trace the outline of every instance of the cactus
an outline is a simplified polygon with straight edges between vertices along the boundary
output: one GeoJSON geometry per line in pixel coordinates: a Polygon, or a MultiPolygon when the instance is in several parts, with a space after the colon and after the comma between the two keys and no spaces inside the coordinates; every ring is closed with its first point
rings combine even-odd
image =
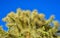
{"type": "Polygon", "coordinates": [[[59,37],[54,34],[58,31],[58,29],[59,23],[57,23],[59,22],[54,20],[54,16],[53,15],[47,20],[45,19],[45,15],[43,14],[38,14],[37,10],[33,10],[32,12],[28,10],[21,10],[20,8],[16,10],[18,11],[16,13],[12,12],[11,12],[4,18],[3,19],[4,23],[5,21],[8,28],[8,31],[6,32],[0,28],[0,38],[57,38],[59,37]],[[51,27],[51,22],[54,26],[55,27],[51,27]]]}

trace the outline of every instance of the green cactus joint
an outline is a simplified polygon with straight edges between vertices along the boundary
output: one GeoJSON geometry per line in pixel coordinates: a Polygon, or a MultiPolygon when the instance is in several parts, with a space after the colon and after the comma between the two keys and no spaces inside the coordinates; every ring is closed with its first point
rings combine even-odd
{"type": "Polygon", "coordinates": [[[28,10],[21,10],[19,7],[16,12],[17,13],[11,12],[4,18],[3,19],[4,23],[5,21],[8,28],[8,31],[6,33],[0,26],[0,38],[60,38],[56,35],[55,35],[58,30],[59,23],[57,23],[59,22],[54,20],[54,16],[53,15],[47,20],[45,19],[45,15],[41,13],[42,14],[38,14],[37,10],[33,10],[32,12],[28,10]],[[55,27],[51,27],[51,24],[55,25],[53,26],[55,27]]]}

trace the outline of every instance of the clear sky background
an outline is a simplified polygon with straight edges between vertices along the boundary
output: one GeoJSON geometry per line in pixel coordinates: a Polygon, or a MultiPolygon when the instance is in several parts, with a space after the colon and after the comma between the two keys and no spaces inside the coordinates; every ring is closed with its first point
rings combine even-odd
{"type": "Polygon", "coordinates": [[[60,0],[0,0],[0,25],[2,25],[4,30],[7,30],[7,27],[5,26],[5,22],[2,21],[2,17],[3,19],[8,13],[12,11],[16,12],[16,9],[19,8],[23,9],[24,10],[31,10],[31,11],[35,9],[37,9],[39,13],[43,13],[47,16],[45,17],[48,18],[53,14],[55,15],[55,20],[56,20],[60,21],[60,0]]]}

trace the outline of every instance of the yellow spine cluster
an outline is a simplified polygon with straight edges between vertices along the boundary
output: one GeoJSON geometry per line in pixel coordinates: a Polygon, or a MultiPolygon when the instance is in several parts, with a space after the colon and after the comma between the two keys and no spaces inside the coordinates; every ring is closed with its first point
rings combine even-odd
{"type": "MultiPolygon", "coordinates": [[[[3,19],[6,22],[6,25],[8,26],[8,32],[0,33],[0,38],[58,38],[58,36],[55,35],[56,32],[58,31],[57,29],[58,29],[59,23],[58,23],[59,22],[54,20],[54,16],[51,16],[50,19],[47,20],[45,19],[45,15],[44,14],[38,14],[37,10],[34,10],[32,12],[28,10],[22,10],[20,8],[19,9],[17,9],[17,12],[15,13],[14,12],[11,12],[3,19]],[[53,23],[54,27],[51,27],[51,23],[53,23]],[[4,34],[4,36],[2,34],[4,34]],[[5,33],[7,33],[5,34],[5,33]],[[1,35],[2,35],[2,36],[1,35]],[[5,37],[6,36],[6,37],[5,37]]],[[[0,30],[0,32],[3,30],[0,30]]]]}

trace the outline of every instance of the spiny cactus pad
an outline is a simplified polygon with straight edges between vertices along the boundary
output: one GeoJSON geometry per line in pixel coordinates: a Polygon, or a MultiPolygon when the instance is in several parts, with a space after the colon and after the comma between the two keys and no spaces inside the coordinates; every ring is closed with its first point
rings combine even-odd
{"type": "Polygon", "coordinates": [[[0,38],[57,38],[59,37],[55,35],[58,30],[59,23],[57,23],[59,22],[54,20],[54,16],[53,15],[48,19],[46,21],[45,16],[45,15],[41,13],[42,14],[38,14],[37,10],[33,10],[32,12],[28,10],[21,10],[20,8],[16,10],[18,11],[16,13],[12,12],[11,12],[4,18],[3,19],[4,23],[5,21],[8,28],[8,31],[6,32],[0,28],[0,38]],[[51,27],[52,24],[54,27],[51,27]]]}

